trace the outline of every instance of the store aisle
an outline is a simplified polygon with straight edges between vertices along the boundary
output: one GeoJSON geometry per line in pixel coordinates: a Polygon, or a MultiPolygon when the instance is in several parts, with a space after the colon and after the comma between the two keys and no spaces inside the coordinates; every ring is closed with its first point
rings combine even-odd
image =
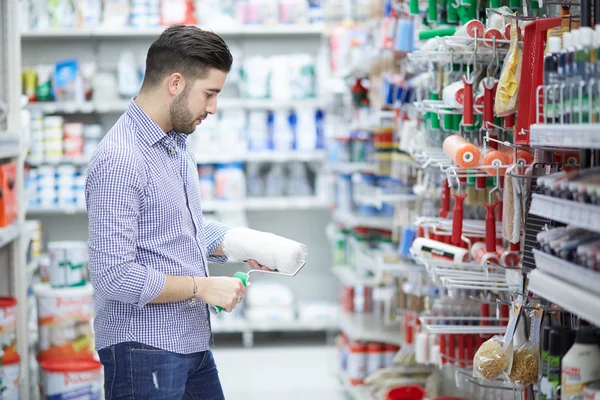
{"type": "Polygon", "coordinates": [[[346,400],[343,389],[335,375],[335,348],[331,346],[283,346],[279,345],[246,349],[239,347],[214,348],[214,353],[227,400],[307,400],[346,400]]]}

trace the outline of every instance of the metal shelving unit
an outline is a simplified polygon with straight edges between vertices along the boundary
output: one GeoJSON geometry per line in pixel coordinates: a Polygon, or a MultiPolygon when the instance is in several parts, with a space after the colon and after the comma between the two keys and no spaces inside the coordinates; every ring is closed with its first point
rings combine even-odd
{"type": "Polygon", "coordinates": [[[385,326],[382,319],[380,320],[372,314],[359,314],[342,312],[340,319],[340,330],[346,333],[351,339],[368,342],[370,341],[400,345],[404,345],[404,336],[400,331],[400,326],[393,327],[385,326]]]}
{"type": "Polygon", "coordinates": [[[530,127],[530,142],[531,146],[567,148],[600,149],[600,137],[597,132],[600,130],[600,124],[572,124],[568,125],[560,124],[535,124],[530,127]]]}
{"type": "Polygon", "coordinates": [[[26,260],[26,240],[23,233],[25,213],[26,196],[24,192],[24,162],[26,151],[25,146],[28,140],[27,133],[21,130],[21,50],[19,34],[19,1],[15,0],[0,1],[0,159],[17,163],[16,185],[17,191],[18,217],[14,224],[0,229],[0,295],[16,297],[17,303],[17,323],[16,327],[17,349],[21,359],[20,384],[21,398],[29,399],[32,392],[29,364],[28,321],[28,308],[27,304],[28,280],[26,260]]]}
{"type": "Polygon", "coordinates": [[[583,228],[600,232],[600,207],[594,205],[568,200],[533,193],[530,212],[535,215],[548,218],[556,221],[577,226],[583,228]]]}

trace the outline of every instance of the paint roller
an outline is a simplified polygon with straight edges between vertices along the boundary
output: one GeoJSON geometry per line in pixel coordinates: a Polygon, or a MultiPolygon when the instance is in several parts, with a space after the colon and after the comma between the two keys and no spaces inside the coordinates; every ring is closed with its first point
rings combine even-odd
{"type": "Polygon", "coordinates": [[[443,152],[456,163],[459,167],[467,169],[476,167],[478,165],[480,158],[480,152],[478,148],[459,135],[451,135],[446,138],[443,143],[443,152]]]}
{"type": "Polygon", "coordinates": [[[415,255],[427,259],[435,259],[447,261],[462,262],[467,262],[469,258],[469,254],[467,250],[460,247],[434,240],[425,238],[418,238],[413,241],[411,248],[411,252],[415,255]]]}
{"type": "Polygon", "coordinates": [[[499,253],[500,261],[499,259],[501,265],[511,268],[515,268],[519,265],[520,257],[520,241],[515,243],[510,243],[509,250],[505,249],[500,255],[499,253]]]}
{"type": "Polygon", "coordinates": [[[500,151],[487,148],[483,154],[483,158],[481,160],[481,164],[484,166],[488,166],[491,168],[486,168],[484,169],[487,174],[491,176],[500,176],[506,174],[506,167],[509,163],[509,159],[507,155],[500,151]]]}
{"type": "MultiPolygon", "coordinates": [[[[497,80],[491,77],[487,77],[482,80],[483,84],[484,100],[484,110],[483,112],[484,128],[488,130],[490,137],[497,140],[498,138],[493,129],[488,123],[494,123],[494,101],[496,93],[498,82],[497,80]]],[[[494,141],[489,141],[488,146],[496,150],[498,149],[498,143],[494,141]]]]}

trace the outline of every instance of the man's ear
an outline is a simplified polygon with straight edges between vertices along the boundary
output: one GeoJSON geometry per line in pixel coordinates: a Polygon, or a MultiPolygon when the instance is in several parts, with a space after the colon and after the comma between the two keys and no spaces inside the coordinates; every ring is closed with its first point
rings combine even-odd
{"type": "Polygon", "coordinates": [[[183,92],[185,88],[185,81],[183,77],[180,73],[172,73],[167,79],[167,84],[169,93],[171,96],[175,96],[183,92]]]}

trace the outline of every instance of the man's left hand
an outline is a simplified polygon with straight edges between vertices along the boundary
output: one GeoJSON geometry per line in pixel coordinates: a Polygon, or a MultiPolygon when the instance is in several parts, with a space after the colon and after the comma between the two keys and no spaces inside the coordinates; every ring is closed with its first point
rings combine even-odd
{"type": "Polygon", "coordinates": [[[247,262],[250,268],[250,269],[268,271],[274,271],[267,267],[263,266],[256,261],[257,260],[251,260],[251,259],[247,262]]]}

